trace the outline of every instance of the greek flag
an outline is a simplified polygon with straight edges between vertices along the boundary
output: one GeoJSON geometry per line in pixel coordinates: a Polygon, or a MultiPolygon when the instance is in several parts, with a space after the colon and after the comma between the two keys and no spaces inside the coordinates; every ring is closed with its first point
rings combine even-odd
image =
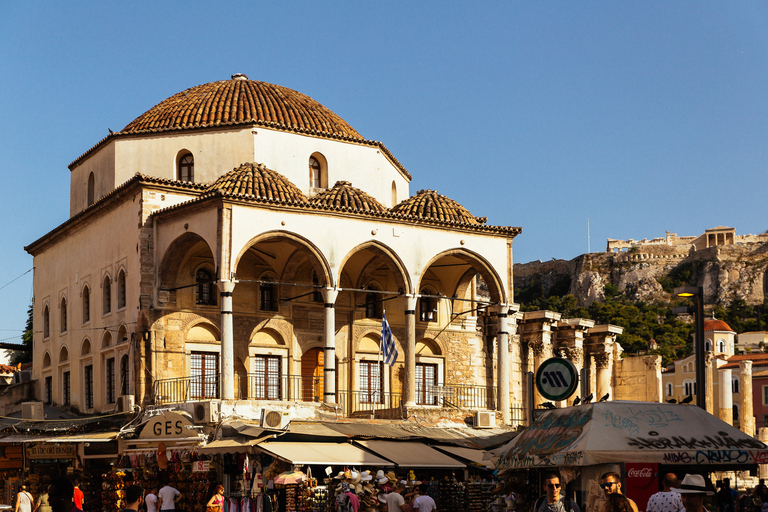
{"type": "Polygon", "coordinates": [[[381,334],[381,344],[384,357],[384,362],[392,366],[394,366],[399,354],[391,333],[390,327],[384,314],[383,316],[381,334]]]}

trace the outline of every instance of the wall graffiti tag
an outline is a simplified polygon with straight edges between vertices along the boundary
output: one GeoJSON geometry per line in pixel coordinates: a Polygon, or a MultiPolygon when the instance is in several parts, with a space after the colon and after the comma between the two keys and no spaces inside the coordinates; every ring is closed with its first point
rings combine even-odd
{"type": "Polygon", "coordinates": [[[637,435],[640,431],[641,427],[656,428],[668,427],[673,422],[682,421],[682,419],[676,412],[659,407],[651,408],[643,408],[639,409],[629,406],[626,410],[626,414],[618,414],[609,410],[604,414],[606,421],[606,426],[611,426],[617,429],[624,430],[630,436],[637,435]]]}
{"type": "Polygon", "coordinates": [[[731,437],[724,432],[718,432],[718,435],[706,435],[698,437],[694,436],[688,437],[682,436],[660,437],[628,437],[627,442],[630,447],[639,449],[662,450],[672,450],[679,449],[692,450],[709,449],[713,450],[730,449],[765,449],[766,445],[756,439],[747,437],[739,439],[735,439],[731,437]]]}

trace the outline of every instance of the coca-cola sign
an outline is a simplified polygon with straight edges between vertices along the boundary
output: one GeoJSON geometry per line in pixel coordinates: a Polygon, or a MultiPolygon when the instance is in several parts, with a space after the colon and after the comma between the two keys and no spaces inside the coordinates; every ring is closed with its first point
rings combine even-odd
{"type": "Polygon", "coordinates": [[[653,470],[649,467],[645,467],[641,468],[633,467],[627,471],[627,476],[631,478],[651,478],[653,475],[653,470]]]}

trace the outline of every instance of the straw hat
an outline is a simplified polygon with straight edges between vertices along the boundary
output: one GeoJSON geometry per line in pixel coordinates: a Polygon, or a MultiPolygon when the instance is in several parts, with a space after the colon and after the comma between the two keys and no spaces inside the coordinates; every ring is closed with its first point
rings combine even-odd
{"type": "Polygon", "coordinates": [[[334,478],[335,479],[341,479],[346,478],[346,475],[344,471],[340,471],[334,478]]]}
{"type": "Polygon", "coordinates": [[[710,496],[715,494],[707,485],[703,476],[696,474],[686,474],[683,480],[678,488],[671,488],[671,491],[683,494],[690,494],[694,493],[703,494],[710,496]]]}
{"type": "Polygon", "coordinates": [[[370,494],[374,494],[375,490],[375,487],[370,483],[366,483],[364,484],[363,485],[363,489],[366,493],[370,494]]]}
{"type": "Polygon", "coordinates": [[[363,494],[363,487],[361,483],[356,483],[354,486],[354,493],[357,494],[363,494]]]}

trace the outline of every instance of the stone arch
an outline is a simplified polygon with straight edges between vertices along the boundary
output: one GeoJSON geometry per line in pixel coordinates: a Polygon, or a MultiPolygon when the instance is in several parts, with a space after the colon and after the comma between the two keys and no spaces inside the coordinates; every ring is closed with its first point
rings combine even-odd
{"type": "Polygon", "coordinates": [[[120,344],[128,342],[129,340],[127,329],[125,325],[120,325],[117,336],[116,340],[116,344],[120,344]]]}
{"type": "Polygon", "coordinates": [[[396,280],[402,283],[403,288],[402,293],[411,295],[413,288],[410,277],[405,265],[395,251],[386,245],[375,240],[371,240],[362,243],[350,250],[343,258],[338,268],[337,280],[341,280],[341,275],[352,258],[366,250],[373,252],[377,256],[381,256],[396,280]]]}
{"type": "Polygon", "coordinates": [[[508,300],[507,294],[501,278],[495,268],[481,255],[463,248],[454,248],[442,252],[432,257],[424,267],[425,271],[422,274],[421,281],[423,281],[427,271],[438,261],[443,258],[451,256],[463,261],[468,264],[478,273],[482,276],[488,286],[492,302],[506,303],[508,300]]]}
{"type": "MultiPolygon", "coordinates": [[[[362,341],[366,338],[373,340],[377,347],[377,352],[380,338],[380,331],[370,328],[361,331],[352,342],[353,348],[353,352],[356,353],[361,351],[360,347],[362,341]]],[[[404,349],[402,344],[394,331],[393,334],[393,339],[401,356],[404,356],[404,349]]]]}
{"type": "Polygon", "coordinates": [[[81,344],[81,349],[80,353],[81,357],[90,354],[92,349],[90,340],[86,337],[81,344]]]}
{"type": "Polygon", "coordinates": [[[46,351],[43,358],[43,362],[42,364],[44,368],[52,366],[51,365],[51,357],[49,352],[47,351],[46,351]]]}
{"type": "Polygon", "coordinates": [[[322,281],[324,281],[325,285],[330,287],[334,286],[334,282],[329,263],[320,249],[313,243],[306,238],[302,236],[292,232],[281,230],[276,230],[263,233],[250,239],[241,249],[234,260],[234,268],[236,269],[247,251],[254,247],[258,243],[273,239],[284,239],[295,247],[299,246],[310,252],[315,258],[309,258],[322,281]]]}
{"type": "Polygon", "coordinates": [[[68,350],[66,346],[62,346],[59,353],[59,363],[65,362],[69,360],[69,355],[68,350]]]}
{"type": "Polygon", "coordinates": [[[197,263],[194,265],[188,262],[188,258],[192,255],[194,251],[204,258],[212,260],[214,268],[218,268],[218,263],[216,255],[207,241],[207,240],[197,233],[187,232],[176,238],[166,249],[160,261],[159,270],[159,285],[161,289],[170,290],[172,298],[175,294],[175,287],[193,284],[192,280],[194,276],[190,277],[189,282],[178,283],[178,278],[183,266],[188,263],[193,268],[197,263]]]}
{"type": "Polygon", "coordinates": [[[423,338],[416,343],[415,348],[415,353],[418,358],[418,356],[443,357],[443,350],[438,341],[430,338],[423,338]]]}
{"type": "Polygon", "coordinates": [[[113,340],[112,335],[110,331],[105,331],[102,337],[102,341],[101,345],[102,349],[107,348],[113,345],[113,340]]]}
{"type": "Polygon", "coordinates": [[[220,332],[216,326],[201,317],[195,321],[190,323],[187,327],[184,339],[188,342],[192,342],[215,343],[220,342],[221,338],[220,332]]]}
{"type": "Polygon", "coordinates": [[[278,346],[283,347],[287,346],[286,339],[277,330],[269,328],[265,328],[253,332],[248,345],[265,346],[278,346]]]}

